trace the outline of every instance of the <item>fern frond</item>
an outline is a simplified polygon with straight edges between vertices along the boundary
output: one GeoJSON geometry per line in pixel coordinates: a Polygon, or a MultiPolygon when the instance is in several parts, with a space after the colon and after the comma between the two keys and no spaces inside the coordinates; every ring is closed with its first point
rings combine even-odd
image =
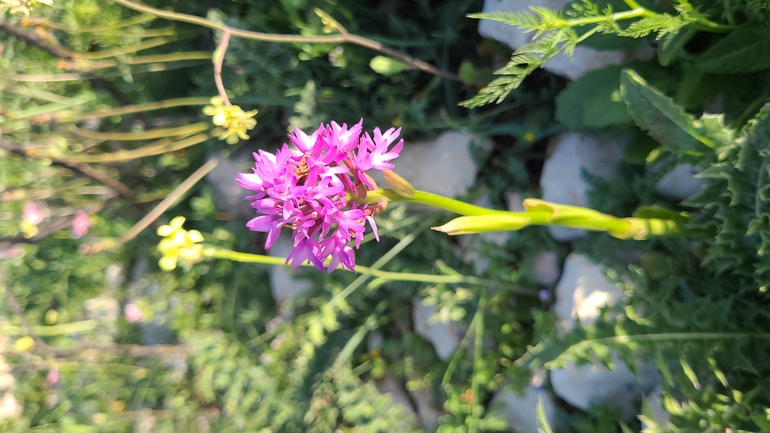
{"type": "MultiPolygon", "coordinates": [[[[599,9],[598,5],[594,4],[589,0],[584,0],[580,2],[571,3],[571,8],[565,12],[567,16],[574,18],[589,18],[598,17],[604,15],[599,9]]],[[[607,7],[611,10],[610,6],[607,7]]]]}
{"type": "Polygon", "coordinates": [[[536,14],[539,18],[540,24],[540,30],[544,31],[553,30],[564,26],[564,22],[561,18],[558,13],[551,10],[547,8],[539,7],[530,7],[530,10],[536,14]]]}
{"type": "Polygon", "coordinates": [[[463,102],[459,105],[469,108],[474,108],[494,102],[499,104],[514,90],[519,87],[525,78],[537,69],[542,67],[546,62],[566,49],[572,50],[577,40],[575,32],[570,29],[560,29],[559,31],[546,33],[541,37],[515,51],[506,66],[496,71],[495,74],[504,76],[495,79],[486,86],[472,99],[463,102]]]}
{"type": "Polygon", "coordinates": [[[524,75],[516,75],[496,78],[485,87],[475,96],[471,99],[460,103],[460,105],[469,108],[475,108],[492,103],[501,103],[507,95],[518,87],[523,81],[524,75]]]}
{"type": "Polygon", "coordinates": [[[527,32],[547,30],[543,28],[539,17],[531,12],[527,11],[522,11],[518,12],[506,12],[478,13],[466,15],[470,18],[484,19],[501,22],[506,24],[524,29],[527,32]]]}
{"type": "Polygon", "coordinates": [[[660,14],[653,17],[644,18],[631,24],[629,27],[619,33],[620,35],[635,38],[639,38],[647,36],[652,33],[656,33],[656,39],[660,39],[669,34],[674,34],[682,30],[680,29],[695,20],[682,15],[673,16],[668,14],[660,14]]]}

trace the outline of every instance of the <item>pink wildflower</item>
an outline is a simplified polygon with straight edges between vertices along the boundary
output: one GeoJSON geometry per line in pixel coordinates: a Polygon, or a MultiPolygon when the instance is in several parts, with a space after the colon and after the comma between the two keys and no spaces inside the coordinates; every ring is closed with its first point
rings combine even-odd
{"type": "Polygon", "coordinates": [[[141,309],[136,305],[132,303],[128,303],[130,304],[125,305],[124,310],[125,317],[127,322],[131,323],[135,323],[140,321],[143,319],[144,315],[141,309]]]}
{"type": "Polygon", "coordinates": [[[373,140],[368,133],[361,134],[363,120],[349,128],[346,124],[322,125],[310,135],[296,128],[288,137],[294,148],[285,144],[273,154],[261,150],[254,154],[255,166],[250,173],[241,173],[236,181],[242,186],[256,193],[248,198],[258,215],[246,224],[251,230],[268,233],[266,244],[268,249],[277,239],[282,227],[294,229],[294,249],[286,259],[295,268],[307,261],[324,271],[324,260],[329,259],[328,273],[340,265],[354,271],[355,261],[354,249],[347,244],[352,243],[359,248],[367,222],[377,235],[373,214],[384,207],[384,203],[370,204],[356,204],[353,197],[363,197],[366,191],[377,187],[365,172],[370,169],[389,170],[394,167],[391,161],[398,156],[403,146],[403,139],[391,147],[401,131],[391,128],[383,133],[376,127],[373,140]]]}
{"type": "Polygon", "coordinates": [[[41,209],[35,202],[27,202],[24,206],[22,212],[22,219],[23,221],[36,226],[41,223],[44,219],[41,209]]]}
{"type": "Polygon", "coordinates": [[[87,233],[89,226],[89,219],[88,214],[81,210],[82,211],[78,211],[72,223],[71,237],[74,239],[77,239],[83,236],[87,233]]]}
{"type": "Polygon", "coordinates": [[[53,370],[49,370],[48,375],[47,373],[46,379],[49,385],[55,385],[59,380],[59,371],[54,369],[53,370]]]}

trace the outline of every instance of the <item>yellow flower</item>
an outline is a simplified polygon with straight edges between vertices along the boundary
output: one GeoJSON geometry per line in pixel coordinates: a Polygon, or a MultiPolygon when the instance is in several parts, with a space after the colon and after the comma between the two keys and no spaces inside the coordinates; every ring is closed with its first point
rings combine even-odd
{"type": "Polygon", "coordinates": [[[217,137],[221,140],[225,140],[229,144],[236,144],[240,139],[245,140],[249,138],[246,132],[254,128],[258,122],[253,117],[259,112],[256,110],[245,112],[237,105],[225,106],[221,98],[217,96],[210,99],[211,105],[203,107],[203,113],[208,116],[212,116],[212,121],[215,125],[220,126],[227,130],[217,137]]]}
{"type": "Polygon", "coordinates": [[[27,16],[29,16],[31,10],[34,5],[38,3],[45,4],[50,6],[53,4],[53,0],[0,0],[1,3],[6,5],[10,7],[11,13],[22,13],[27,16]]]}
{"type": "Polygon", "coordinates": [[[35,343],[32,338],[28,336],[24,336],[15,341],[13,345],[13,350],[17,352],[28,352],[34,347],[35,343]]]}
{"type": "Polygon", "coordinates": [[[203,245],[199,242],[203,242],[204,238],[199,231],[195,230],[186,231],[182,227],[185,221],[185,217],[177,216],[167,225],[160,226],[156,233],[163,238],[159,243],[158,248],[163,256],[159,261],[159,265],[162,270],[169,271],[175,269],[178,263],[187,269],[203,259],[203,245]]]}

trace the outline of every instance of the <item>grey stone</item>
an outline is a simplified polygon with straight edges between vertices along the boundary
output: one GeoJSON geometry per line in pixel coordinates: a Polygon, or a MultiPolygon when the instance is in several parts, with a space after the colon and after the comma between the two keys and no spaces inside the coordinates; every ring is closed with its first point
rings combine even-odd
{"type": "Polygon", "coordinates": [[[445,361],[449,361],[458,347],[464,333],[460,325],[455,322],[443,323],[432,318],[435,312],[434,306],[424,304],[421,300],[417,299],[414,303],[412,314],[415,333],[431,342],[439,358],[445,361]]]}
{"type": "Polygon", "coordinates": [[[569,255],[565,261],[562,275],[556,288],[556,298],[554,308],[560,328],[565,331],[572,328],[576,319],[580,320],[581,324],[588,325],[594,322],[603,307],[614,304],[622,298],[623,294],[619,288],[605,277],[602,267],[592,262],[583,255],[574,252],[569,255]]]}
{"type": "MultiPolygon", "coordinates": [[[[560,204],[587,207],[587,193],[590,187],[583,177],[583,170],[607,180],[614,178],[628,142],[628,136],[618,137],[604,136],[600,137],[581,133],[567,133],[555,137],[549,145],[550,151],[541,174],[540,185],[543,191],[543,200],[560,204]]],[[[584,230],[551,226],[548,231],[557,240],[565,242],[579,239],[586,235],[584,230]]]]}
{"type": "Polygon", "coordinates": [[[551,251],[547,251],[538,254],[533,263],[533,273],[536,281],[541,285],[550,287],[551,286],[558,281],[561,274],[561,268],[560,268],[557,254],[551,251]]]}
{"type": "Polygon", "coordinates": [[[217,209],[227,212],[233,218],[241,220],[247,220],[256,216],[254,210],[244,198],[254,193],[238,185],[235,180],[239,172],[249,172],[254,163],[251,153],[244,152],[227,157],[217,157],[220,163],[206,175],[206,180],[213,190],[213,200],[217,209]]]}
{"type": "MultiPolygon", "coordinates": [[[[406,143],[400,155],[394,162],[395,166],[394,171],[406,180],[416,189],[425,191],[449,197],[454,197],[464,194],[475,182],[477,169],[471,157],[470,146],[474,136],[463,133],[450,131],[442,134],[434,139],[421,142],[406,143]]],[[[381,188],[388,188],[387,183],[378,171],[369,172],[381,188]]]]}
{"type": "Polygon", "coordinates": [[[688,164],[678,164],[671,171],[661,178],[655,186],[655,191],[663,196],[678,200],[684,200],[697,193],[702,189],[705,179],[698,177],[699,172],[698,168],[688,164]]]}
{"type": "MultiPolygon", "coordinates": [[[[293,310],[290,301],[310,289],[310,282],[308,281],[294,278],[294,270],[283,266],[271,266],[269,269],[270,287],[273,298],[279,310],[279,315],[285,320],[292,318],[293,310]]],[[[291,237],[288,233],[282,233],[278,240],[267,250],[267,254],[273,257],[286,258],[293,249],[293,242],[291,237]]]]}
{"type": "Polygon", "coordinates": [[[532,381],[521,393],[505,388],[497,392],[493,397],[490,404],[490,412],[488,416],[498,416],[504,419],[509,429],[517,433],[539,433],[536,413],[538,402],[542,402],[548,424],[554,429],[558,429],[563,425],[558,415],[559,411],[554,402],[554,397],[542,387],[546,376],[542,371],[534,375],[532,381]]]}

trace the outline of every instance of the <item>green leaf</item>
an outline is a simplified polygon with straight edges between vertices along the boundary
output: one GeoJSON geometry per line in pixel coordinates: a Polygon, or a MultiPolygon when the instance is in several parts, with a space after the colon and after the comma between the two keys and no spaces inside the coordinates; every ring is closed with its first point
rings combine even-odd
{"type": "Polygon", "coordinates": [[[702,72],[717,74],[737,74],[754,72],[770,68],[770,26],[754,21],[748,21],[740,26],[726,37],[715,44],[697,58],[696,65],[702,72]]]}
{"type": "Polygon", "coordinates": [[[388,76],[397,74],[406,70],[410,68],[407,65],[399,61],[389,57],[383,56],[375,56],[370,62],[370,67],[376,72],[380,74],[388,76]]]}
{"type": "Polygon", "coordinates": [[[668,66],[672,64],[677,57],[679,53],[690,40],[697,32],[695,29],[685,29],[678,32],[667,35],[659,45],[657,53],[657,59],[662,66],[668,66]]]}
{"type": "Polygon", "coordinates": [[[766,414],[756,414],[751,416],[752,421],[763,431],[770,432],[770,416],[766,414]]]}
{"type": "Polygon", "coordinates": [[[603,69],[590,72],[568,85],[556,98],[556,120],[570,128],[593,127],[603,127],[631,122],[631,118],[620,95],[620,75],[623,67],[615,66],[610,66],[603,69]]]}
{"type": "Polygon", "coordinates": [[[629,113],[638,126],[646,131],[667,149],[682,156],[702,156],[711,151],[707,147],[715,147],[715,141],[706,135],[701,123],[696,120],[673,102],[673,100],[650,86],[635,71],[627,70],[621,75],[621,94],[628,108],[629,113]]]}

